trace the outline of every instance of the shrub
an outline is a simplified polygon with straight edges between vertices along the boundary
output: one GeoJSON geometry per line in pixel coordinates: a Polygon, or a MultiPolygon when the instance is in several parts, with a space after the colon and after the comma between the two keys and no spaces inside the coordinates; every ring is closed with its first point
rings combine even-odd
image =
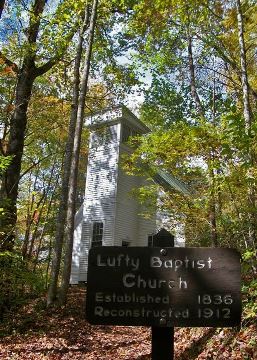
{"type": "Polygon", "coordinates": [[[39,295],[44,289],[44,284],[43,277],[37,272],[33,272],[29,271],[24,261],[20,255],[7,251],[0,253],[0,266],[1,270],[0,277],[0,320],[3,319],[4,313],[14,307],[23,302],[28,296],[30,297],[39,295]]]}

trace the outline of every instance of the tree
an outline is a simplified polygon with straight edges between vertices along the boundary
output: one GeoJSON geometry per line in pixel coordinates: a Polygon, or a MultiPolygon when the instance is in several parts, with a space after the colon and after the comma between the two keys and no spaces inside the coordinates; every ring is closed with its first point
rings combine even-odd
{"type": "Polygon", "coordinates": [[[85,57],[85,60],[78,101],[78,107],[73,147],[72,158],[70,170],[69,185],[68,197],[67,216],[66,221],[67,229],[65,249],[64,268],[62,279],[62,283],[60,295],[60,299],[62,304],[66,303],[68,289],[70,277],[73,243],[74,225],[74,221],[76,206],[75,208],[78,167],[80,148],[82,130],[85,110],[85,102],[87,91],[90,66],[96,20],[98,3],[98,0],[94,0],[93,2],[89,28],[88,41],[88,45],[85,57]]]}
{"type": "Polygon", "coordinates": [[[87,5],[84,13],[84,17],[82,25],[78,35],[78,42],[75,59],[73,79],[73,87],[72,104],[70,118],[70,122],[67,142],[66,145],[64,163],[64,172],[62,181],[61,198],[59,206],[55,239],[55,244],[52,263],[51,272],[50,285],[48,291],[47,305],[51,305],[56,298],[57,292],[58,278],[60,270],[61,259],[65,229],[67,212],[68,198],[69,181],[71,173],[71,168],[72,154],[78,110],[78,106],[80,83],[80,70],[83,47],[84,35],[87,25],[88,27],[89,13],[89,6],[87,5]]]}
{"type": "Polygon", "coordinates": [[[64,236],[65,236],[65,249],[62,285],[59,298],[62,303],[65,303],[69,281],[73,241],[74,222],[74,218],[76,206],[77,171],[80,148],[80,140],[83,127],[83,121],[85,110],[90,111],[91,107],[91,103],[97,102],[98,110],[103,107],[110,106],[111,102],[117,103],[117,99],[114,100],[114,92],[117,97],[117,88],[127,89],[133,85],[136,81],[133,76],[133,72],[129,71],[123,66],[118,66],[115,57],[120,54],[122,50],[113,38],[111,34],[118,18],[121,22],[125,5],[121,6],[116,1],[110,2],[102,2],[99,11],[98,26],[95,30],[96,14],[98,4],[95,0],[92,4],[91,17],[90,23],[88,24],[89,9],[86,10],[87,19],[81,29],[76,54],[76,59],[73,72],[73,104],[70,121],[69,139],[67,143],[64,169],[63,186],[62,195],[57,224],[57,228],[53,258],[51,278],[47,301],[49,306],[55,300],[57,293],[58,277],[60,270],[62,249],[64,236]],[[93,100],[88,92],[88,79],[90,70],[91,80],[94,85],[96,78],[101,77],[103,84],[97,84],[92,86],[91,94],[95,95],[93,100]],[[83,30],[88,30],[87,46],[85,52],[85,56],[82,52],[83,36],[83,30]],[[85,57],[84,64],[84,69],[80,75],[80,63],[83,56],[85,57]],[[95,94],[95,91],[99,92],[98,99],[95,94]],[[94,46],[94,52],[91,56],[93,44],[94,46]],[[104,91],[106,94],[99,96],[104,91]],[[96,29],[96,36],[93,35],[96,29]],[[91,70],[90,67],[91,63],[93,64],[91,70]],[[76,131],[74,128],[76,122],[76,131]],[[65,219],[66,210],[67,214],[65,219]]]}
{"type": "MultiPolygon", "coordinates": [[[[224,242],[227,236],[232,237],[234,224],[234,233],[240,233],[243,239],[247,239],[247,228],[250,222],[248,216],[251,212],[255,213],[255,204],[247,195],[247,183],[253,182],[253,177],[246,174],[245,168],[250,168],[246,155],[246,149],[252,141],[245,131],[245,126],[242,120],[241,102],[242,96],[240,60],[237,44],[238,25],[236,21],[235,1],[210,3],[202,0],[195,2],[167,1],[151,3],[142,0],[135,8],[128,32],[129,36],[136,34],[133,44],[136,62],[150,70],[153,78],[152,86],[146,92],[145,102],[142,108],[142,118],[147,121],[155,132],[142,142],[141,149],[135,152],[135,159],[140,155],[146,161],[152,161],[186,181],[196,189],[193,203],[182,199],[175,204],[167,193],[166,203],[174,217],[175,215],[172,209],[176,208],[178,213],[185,215],[188,228],[194,222],[195,212],[205,225],[203,235],[212,238],[212,243],[217,245],[218,240],[224,242]],[[177,106],[180,110],[176,112],[177,120],[171,110],[177,106]],[[166,99],[163,89],[170,89],[166,99]],[[182,146],[178,145],[179,135],[183,142],[182,146]],[[172,94],[173,106],[168,95],[172,94]],[[157,99],[167,106],[160,106],[157,99]],[[167,120],[169,112],[172,117],[167,120]],[[228,226],[229,218],[233,219],[228,226]]],[[[251,85],[248,81],[250,107],[255,108],[253,100],[256,89],[255,76],[252,69],[255,68],[253,38],[250,34],[254,25],[253,10],[257,8],[250,2],[245,2],[248,21],[244,34],[248,42],[248,73],[251,68],[251,85]]],[[[255,140],[255,129],[253,125],[251,136],[255,140]]],[[[191,238],[195,237],[190,230],[191,238]]],[[[198,231],[195,223],[194,231],[198,231]]],[[[255,171],[253,166],[250,173],[255,171]]]]}
{"type": "MultiPolygon", "coordinates": [[[[246,55],[246,50],[244,36],[244,27],[242,11],[241,6],[241,1],[237,0],[236,3],[237,16],[238,28],[238,36],[240,52],[241,76],[242,89],[243,97],[243,110],[245,125],[245,131],[249,139],[249,150],[247,151],[247,155],[250,168],[253,168],[255,164],[255,156],[253,151],[251,142],[252,134],[252,113],[250,103],[250,92],[249,87],[247,66],[246,55]]],[[[250,181],[248,193],[249,205],[250,203],[249,212],[249,224],[248,247],[255,247],[256,239],[256,232],[255,228],[257,223],[256,218],[257,214],[256,201],[256,191],[254,185],[250,181]]]]}
{"type": "MultiPolygon", "coordinates": [[[[29,20],[25,32],[25,36],[23,44],[23,49],[24,55],[19,65],[5,56],[3,52],[0,53],[2,61],[8,66],[11,66],[13,70],[17,75],[17,79],[15,91],[14,110],[10,120],[10,127],[7,148],[3,155],[12,157],[12,161],[5,173],[2,182],[1,197],[1,201],[5,210],[5,219],[1,225],[4,230],[0,240],[0,246],[1,250],[12,249],[14,242],[14,231],[17,218],[17,207],[16,207],[21,168],[21,162],[24,145],[24,141],[27,125],[27,111],[32,92],[34,82],[40,76],[44,74],[60,61],[74,33],[73,22],[68,30],[63,25],[63,17],[62,19],[62,28],[64,37],[57,48],[59,50],[42,64],[38,59],[44,55],[44,50],[40,47],[39,38],[41,38],[43,43],[49,29],[45,28],[45,33],[40,34],[43,14],[46,6],[46,0],[35,0],[31,3],[31,7],[28,11],[29,20]]],[[[59,4],[56,10],[56,17],[60,15],[61,11],[66,10],[62,15],[65,19],[68,10],[74,9],[74,5],[67,6],[66,1],[59,4]]]]}

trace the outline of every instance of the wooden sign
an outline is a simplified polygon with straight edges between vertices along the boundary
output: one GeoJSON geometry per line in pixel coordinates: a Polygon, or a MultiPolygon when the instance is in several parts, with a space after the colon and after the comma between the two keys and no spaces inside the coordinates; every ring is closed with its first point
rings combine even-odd
{"type": "Polygon", "coordinates": [[[98,247],[90,249],[89,258],[86,311],[86,317],[91,324],[98,324],[144,326],[164,326],[169,327],[174,326],[230,327],[239,325],[241,317],[240,268],[240,255],[236,250],[225,248],[160,248],[132,247],[128,248],[116,247],[98,247]]]}

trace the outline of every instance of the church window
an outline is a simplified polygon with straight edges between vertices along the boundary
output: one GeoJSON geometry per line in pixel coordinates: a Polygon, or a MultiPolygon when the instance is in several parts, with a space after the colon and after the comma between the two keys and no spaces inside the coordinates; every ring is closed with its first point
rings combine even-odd
{"type": "Polygon", "coordinates": [[[103,222],[93,222],[93,226],[92,241],[91,247],[93,247],[102,246],[103,234],[103,222]]]}
{"type": "Polygon", "coordinates": [[[153,247],[153,235],[149,235],[148,238],[148,247],[153,247]]]}

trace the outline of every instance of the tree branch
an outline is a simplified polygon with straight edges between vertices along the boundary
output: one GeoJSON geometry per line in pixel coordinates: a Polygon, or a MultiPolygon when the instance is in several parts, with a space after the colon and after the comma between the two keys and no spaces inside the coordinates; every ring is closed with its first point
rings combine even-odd
{"type": "Polygon", "coordinates": [[[41,159],[36,162],[32,162],[34,163],[20,175],[19,180],[24,176],[32,169],[37,166],[43,161],[51,156],[52,156],[52,154],[48,154],[48,155],[41,159]]]}
{"type": "Polygon", "coordinates": [[[26,32],[27,34],[29,44],[33,44],[36,43],[37,38],[39,30],[40,22],[42,13],[43,13],[47,0],[35,0],[35,1],[32,7],[32,14],[30,18],[29,26],[26,32]]]}
{"type": "Polygon", "coordinates": [[[67,37],[66,41],[66,45],[62,50],[60,54],[52,58],[41,66],[35,68],[35,75],[36,77],[41,76],[51,69],[54,66],[61,60],[70,43],[70,42],[74,35],[76,27],[75,26],[67,37]]]}
{"type": "Polygon", "coordinates": [[[208,70],[213,71],[220,76],[221,76],[227,79],[232,82],[235,86],[239,87],[241,85],[237,83],[236,82],[232,77],[231,77],[215,69],[213,69],[208,66],[204,65],[199,65],[198,63],[198,68],[202,68],[208,70]]]}
{"type": "Polygon", "coordinates": [[[36,77],[41,76],[47,72],[55,65],[60,61],[63,54],[62,55],[51,59],[44,64],[39,67],[36,67],[35,71],[35,75],[36,77]]]}

